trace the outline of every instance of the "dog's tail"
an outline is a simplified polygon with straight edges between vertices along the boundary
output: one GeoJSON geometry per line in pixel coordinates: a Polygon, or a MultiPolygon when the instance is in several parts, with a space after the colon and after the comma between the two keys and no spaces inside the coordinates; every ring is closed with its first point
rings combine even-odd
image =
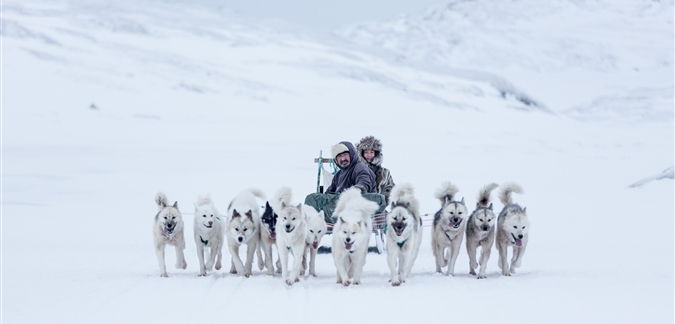
{"type": "Polygon", "coordinates": [[[277,190],[271,202],[271,205],[274,210],[278,212],[285,206],[290,205],[292,197],[292,191],[290,187],[284,186],[277,190]]]}
{"type": "Polygon", "coordinates": [[[266,197],[265,193],[261,190],[257,188],[250,188],[246,190],[256,197],[262,200],[265,200],[266,198],[266,197]]]}
{"type": "Polygon", "coordinates": [[[209,194],[205,196],[199,196],[197,202],[196,201],[196,206],[200,206],[207,205],[212,203],[212,200],[209,194]]]}
{"type": "Polygon", "coordinates": [[[456,186],[449,181],[443,181],[440,188],[435,191],[434,196],[435,197],[440,200],[442,205],[444,205],[448,202],[453,201],[454,196],[459,190],[456,186]]]}
{"type": "Polygon", "coordinates": [[[400,184],[395,186],[392,190],[390,197],[390,201],[397,201],[404,197],[409,196],[414,196],[414,189],[411,183],[405,183],[404,184],[400,184]]]}
{"type": "Polygon", "coordinates": [[[169,206],[168,198],[167,198],[166,194],[162,192],[158,192],[155,198],[155,201],[158,206],[159,209],[161,210],[161,209],[166,207],[169,206]]]}
{"type": "Polygon", "coordinates": [[[504,205],[508,205],[513,204],[513,199],[512,201],[511,193],[514,192],[519,194],[523,194],[523,190],[521,186],[513,182],[507,182],[501,186],[501,189],[499,195],[500,200],[504,205]]]}
{"type": "Polygon", "coordinates": [[[379,208],[378,204],[372,201],[366,199],[362,197],[360,188],[353,187],[348,189],[341,193],[341,194],[334,212],[334,215],[341,213],[349,204],[350,208],[358,209],[363,215],[366,222],[370,222],[370,218],[379,208]],[[368,216],[366,220],[365,218],[366,214],[368,216]]]}
{"type": "Polygon", "coordinates": [[[494,183],[484,185],[481,189],[478,196],[477,201],[480,206],[487,207],[490,202],[491,198],[490,196],[492,191],[493,190],[498,187],[498,184],[494,183]]]}

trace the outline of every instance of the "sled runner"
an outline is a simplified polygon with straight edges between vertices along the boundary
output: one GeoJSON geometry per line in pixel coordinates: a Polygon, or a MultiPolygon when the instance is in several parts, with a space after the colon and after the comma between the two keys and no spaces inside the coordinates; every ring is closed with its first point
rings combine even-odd
{"type": "MultiPolygon", "coordinates": [[[[333,215],[335,209],[340,196],[338,193],[324,193],[321,184],[322,174],[324,184],[331,183],[333,176],[338,170],[332,158],[323,158],[321,150],[319,158],[315,158],[313,162],[318,163],[317,185],[316,192],[307,195],[304,204],[314,207],[318,211],[324,211],[324,217],[327,224],[327,234],[331,234],[333,226],[337,222],[337,217],[333,215]],[[328,164],[334,171],[330,171],[325,169],[323,164],[328,164]]],[[[386,213],[385,209],[387,206],[385,198],[383,195],[376,193],[362,193],[363,197],[378,204],[379,208],[372,217],[373,229],[375,236],[375,247],[369,248],[369,252],[374,252],[381,254],[385,250],[384,237],[384,230],[386,222],[386,213]]],[[[320,247],[320,251],[328,249],[324,247],[320,247]]]]}

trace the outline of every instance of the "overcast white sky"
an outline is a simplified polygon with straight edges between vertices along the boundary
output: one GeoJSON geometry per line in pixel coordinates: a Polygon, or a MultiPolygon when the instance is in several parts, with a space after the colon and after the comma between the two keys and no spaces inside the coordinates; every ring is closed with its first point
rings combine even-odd
{"type": "MultiPolygon", "coordinates": [[[[332,30],[348,24],[368,20],[380,20],[394,18],[403,13],[412,15],[421,12],[428,7],[435,4],[450,2],[450,0],[342,0],[245,0],[196,0],[196,2],[227,7],[242,15],[265,19],[270,19],[286,21],[295,24],[325,30],[332,30]]],[[[176,0],[182,2],[193,2],[188,0],[176,0]]]]}

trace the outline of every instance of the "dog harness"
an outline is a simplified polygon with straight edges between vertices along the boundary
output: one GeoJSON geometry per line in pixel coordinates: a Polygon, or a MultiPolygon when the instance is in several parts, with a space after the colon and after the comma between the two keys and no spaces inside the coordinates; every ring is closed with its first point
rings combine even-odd
{"type": "Polygon", "coordinates": [[[205,245],[203,246],[207,246],[208,242],[208,240],[204,240],[201,236],[200,234],[200,238],[201,242],[205,245]]]}

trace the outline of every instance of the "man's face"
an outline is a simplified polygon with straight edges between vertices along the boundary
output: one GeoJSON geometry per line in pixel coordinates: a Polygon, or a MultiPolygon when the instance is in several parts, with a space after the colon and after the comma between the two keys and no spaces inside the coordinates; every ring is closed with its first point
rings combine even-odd
{"type": "Polygon", "coordinates": [[[349,166],[350,162],[350,157],[349,152],[344,152],[336,156],[336,161],[338,165],[339,166],[343,168],[349,166]]]}

